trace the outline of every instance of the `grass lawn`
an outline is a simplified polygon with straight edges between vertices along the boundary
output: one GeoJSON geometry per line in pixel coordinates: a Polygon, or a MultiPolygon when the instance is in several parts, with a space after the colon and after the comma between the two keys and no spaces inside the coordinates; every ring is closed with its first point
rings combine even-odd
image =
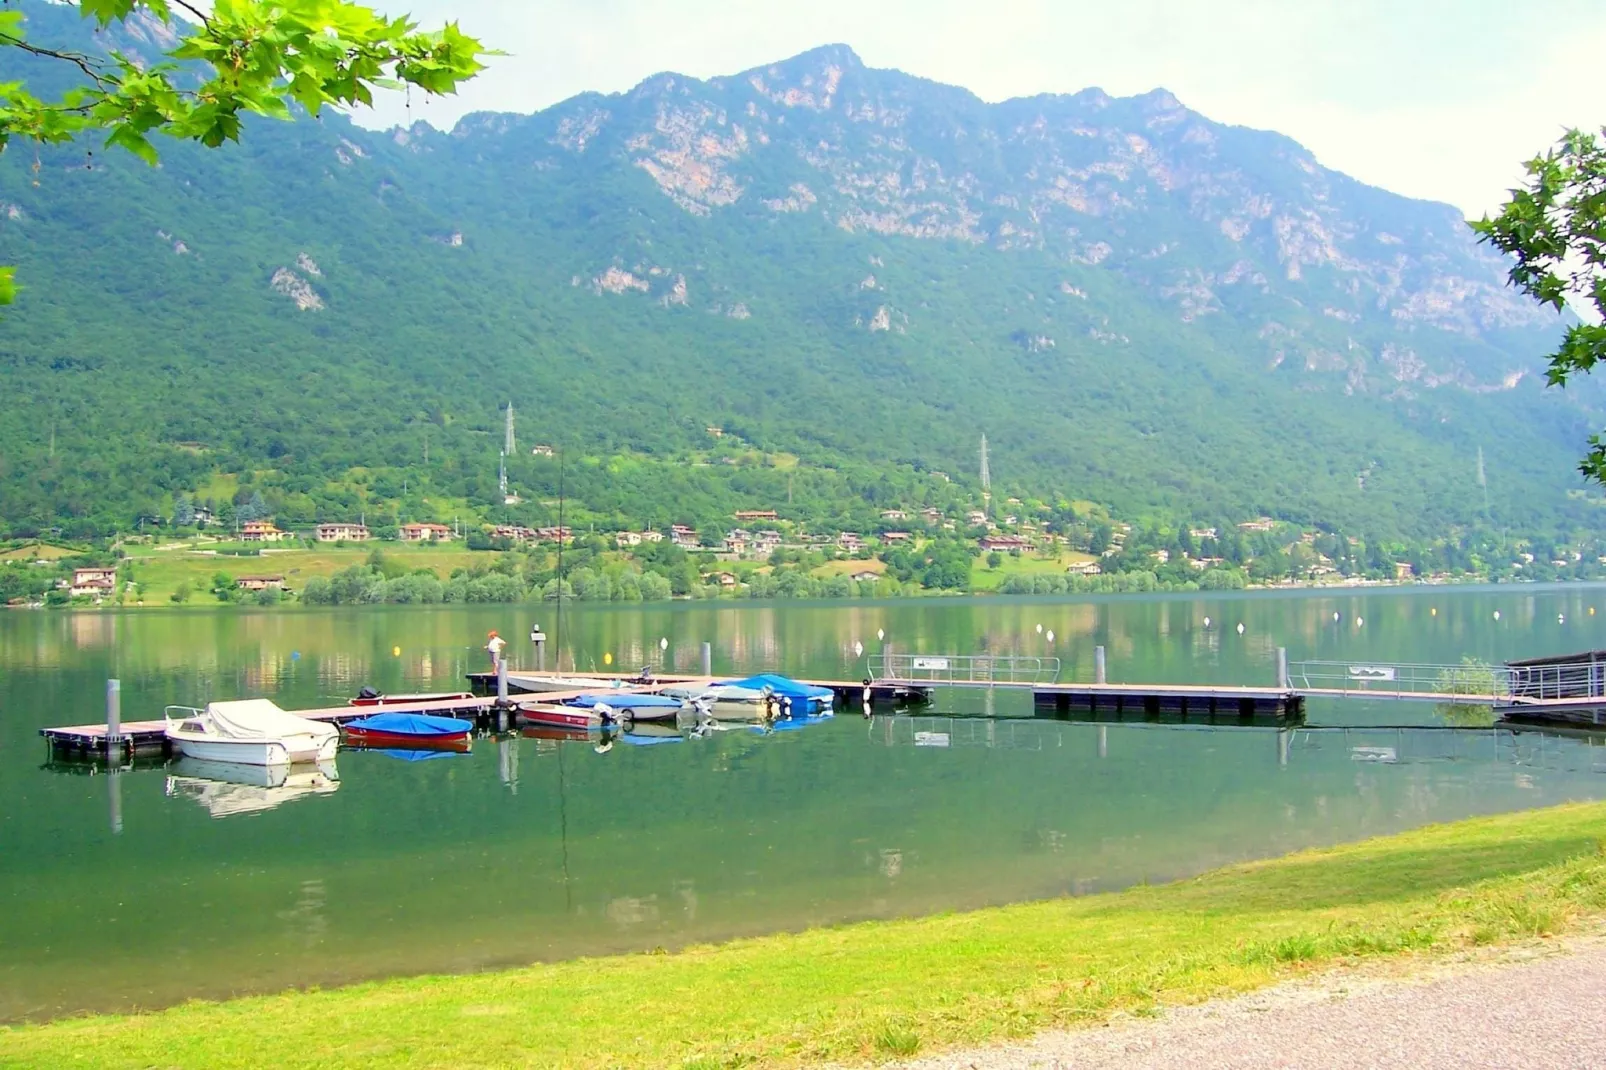
{"type": "Polygon", "coordinates": [[[1095,1023],[1117,1010],[1137,1012],[1234,993],[1336,963],[1388,955],[1431,955],[1485,943],[1544,937],[1606,916],[1606,804],[1586,804],[1479,819],[1219,871],[1174,884],[897,922],[878,922],[746,940],[678,952],[584,960],[467,976],[421,977],[215,1003],[198,1002],[149,1015],[82,1018],[0,1031],[0,1063],[9,1066],[338,1067],[640,1066],[705,1067],[873,1062],[947,1046],[1019,1037],[1048,1027],[1095,1023]]]}
{"type": "MultiPolygon", "coordinates": [[[[467,551],[461,544],[440,546],[385,543],[289,549],[280,544],[265,544],[262,555],[243,557],[174,548],[170,543],[157,548],[129,546],[133,579],[141,585],[143,604],[171,606],[170,594],[184,582],[192,589],[191,605],[217,604],[209,593],[213,576],[220,571],[234,577],[246,575],[282,575],[293,590],[299,591],[311,576],[327,576],[351,566],[363,564],[377,544],[387,560],[401,563],[409,569],[430,568],[445,580],[453,569],[476,563],[492,564],[501,555],[495,551],[467,551]]],[[[199,551],[239,545],[230,543],[199,543],[199,551]]]]}
{"type": "Polygon", "coordinates": [[[83,552],[47,544],[31,544],[0,551],[0,562],[29,562],[37,560],[55,560],[83,552]]]}
{"type": "Polygon", "coordinates": [[[1018,557],[1006,553],[1002,554],[999,569],[993,570],[988,568],[986,562],[988,554],[984,553],[973,561],[971,573],[971,588],[976,591],[995,591],[1010,575],[1027,574],[1040,574],[1063,575],[1069,566],[1095,560],[1094,555],[1067,550],[1061,552],[1057,557],[1047,558],[1034,553],[1024,553],[1018,557]]]}
{"type": "Polygon", "coordinates": [[[825,562],[811,571],[813,577],[828,578],[840,575],[851,575],[861,572],[872,572],[882,576],[886,571],[886,564],[878,559],[864,560],[845,559],[825,562]]]}

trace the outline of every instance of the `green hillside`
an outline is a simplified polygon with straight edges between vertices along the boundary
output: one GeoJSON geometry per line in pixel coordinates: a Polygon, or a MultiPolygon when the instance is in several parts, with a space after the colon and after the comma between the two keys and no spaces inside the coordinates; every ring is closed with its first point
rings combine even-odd
{"type": "MultiPolygon", "coordinates": [[[[1127,519],[1274,517],[1394,538],[1478,525],[1530,532],[1593,530],[1599,512],[1571,468],[1601,410],[1593,391],[1545,392],[1536,373],[1556,326],[1501,287],[1502,265],[1481,252],[1450,208],[1396,197],[1324,170],[1282,136],[1212,124],[1162,93],[1120,100],[1095,91],[987,105],[961,90],[863,66],[839,46],[711,83],[664,74],[621,96],[586,95],[534,116],[472,115],[455,130],[362,131],[341,117],[250,125],[239,147],[164,146],[161,168],[94,150],[8,151],[0,162],[0,263],[18,264],[21,298],[0,323],[0,520],[16,535],[57,527],[86,536],[172,513],[175,494],[209,498],[220,484],[289,520],[474,517],[550,524],[560,465],[530,447],[561,446],[572,513],[600,526],[713,522],[737,508],[775,508],[799,520],[857,522],[886,507],[978,501],[976,443],[987,433],[997,495],[1099,502],[1127,519]],[[496,485],[504,403],[519,419],[508,507],[496,485]],[[1490,516],[1475,474],[1480,447],[1488,465],[1490,516]]],[[[73,10],[29,2],[33,38],[94,47],[73,10]]],[[[11,56],[5,77],[61,77],[11,56]]]]}

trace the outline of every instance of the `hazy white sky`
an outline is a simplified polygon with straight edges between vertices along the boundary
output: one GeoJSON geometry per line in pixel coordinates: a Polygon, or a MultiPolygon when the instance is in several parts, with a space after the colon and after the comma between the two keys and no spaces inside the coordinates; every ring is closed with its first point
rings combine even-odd
{"type": "Polygon", "coordinates": [[[966,87],[988,101],[1097,86],[1120,96],[1166,87],[1190,107],[1217,121],[1274,129],[1303,142],[1327,165],[1400,193],[1449,202],[1473,216],[1494,210],[1521,174],[1520,162],[1554,141],[1565,126],[1606,126],[1606,1],[1552,0],[1537,7],[1501,0],[995,0],[799,0],[789,4],[703,0],[367,0],[388,14],[409,10],[426,27],[451,19],[507,54],[456,98],[414,103],[409,114],[395,97],[357,121],[378,126],[421,118],[443,128],[473,110],[534,111],[586,90],[618,92],[664,70],[705,78],[759,66],[825,43],[847,43],[868,63],[966,87]]]}

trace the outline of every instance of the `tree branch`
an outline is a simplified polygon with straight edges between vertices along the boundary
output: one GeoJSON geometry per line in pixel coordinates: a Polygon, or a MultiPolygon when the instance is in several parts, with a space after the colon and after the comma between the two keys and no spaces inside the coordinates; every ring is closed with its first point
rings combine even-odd
{"type": "Polygon", "coordinates": [[[16,47],[27,53],[44,58],[51,58],[67,62],[76,66],[99,86],[119,84],[115,78],[104,73],[98,69],[95,60],[83,54],[59,51],[34,45],[27,41],[4,33],[0,33],[0,46],[16,47]]]}

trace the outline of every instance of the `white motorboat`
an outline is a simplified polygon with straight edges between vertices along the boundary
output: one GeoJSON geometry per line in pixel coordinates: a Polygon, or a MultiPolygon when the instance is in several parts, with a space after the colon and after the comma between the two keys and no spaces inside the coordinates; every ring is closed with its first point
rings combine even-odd
{"type": "Polygon", "coordinates": [[[211,703],[203,710],[186,707],[168,707],[165,735],[180,755],[203,760],[258,766],[286,765],[298,762],[333,761],[339,745],[339,731],[334,725],[297,717],[264,698],[211,703]],[[176,721],[171,715],[176,710],[186,713],[176,721]]]}
{"type": "Polygon", "coordinates": [[[510,687],[529,693],[580,691],[604,691],[634,686],[641,682],[634,679],[589,677],[508,671],[507,678],[510,687]]]}
{"type": "Polygon", "coordinates": [[[202,806],[214,819],[266,811],[288,802],[314,795],[331,794],[339,788],[338,773],[332,761],[292,768],[287,765],[262,766],[215,762],[184,757],[176,763],[166,781],[166,795],[175,798],[187,798],[202,806]]]}
{"type": "Polygon", "coordinates": [[[704,685],[679,684],[660,688],[658,692],[668,697],[719,704],[762,704],[766,694],[766,690],[730,684],[710,684],[704,685]]]}

